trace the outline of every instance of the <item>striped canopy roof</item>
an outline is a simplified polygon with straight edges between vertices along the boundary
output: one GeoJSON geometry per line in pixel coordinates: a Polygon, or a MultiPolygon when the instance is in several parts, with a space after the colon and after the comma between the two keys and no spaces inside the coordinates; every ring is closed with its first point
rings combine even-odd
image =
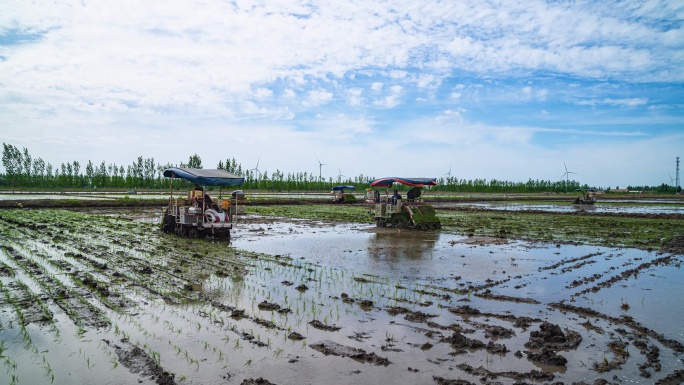
{"type": "Polygon", "coordinates": [[[408,178],[389,177],[377,179],[371,182],[371,187],[388,187],[395,183],[398,183],[413,187],[433,186],[437,184],[437,178],[408,178]]]}

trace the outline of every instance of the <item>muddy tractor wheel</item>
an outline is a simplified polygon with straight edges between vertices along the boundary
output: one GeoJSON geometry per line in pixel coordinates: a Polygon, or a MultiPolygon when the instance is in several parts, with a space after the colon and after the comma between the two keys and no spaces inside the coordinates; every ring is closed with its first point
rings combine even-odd
{"type": "Polygon", "coordinates": [[[162,232],[169,233],[173,233],[175,230],[176,226],[175,217],[172,215],[168,215],[168,214],[164,216],[161,228],[162,232]]]}
{"type": "Polygon", "coordinates": [[[384,220],[382,219],[378,219],[376,225],[376,226],[380,228],[385,227],[386,224],[384,220]]]}

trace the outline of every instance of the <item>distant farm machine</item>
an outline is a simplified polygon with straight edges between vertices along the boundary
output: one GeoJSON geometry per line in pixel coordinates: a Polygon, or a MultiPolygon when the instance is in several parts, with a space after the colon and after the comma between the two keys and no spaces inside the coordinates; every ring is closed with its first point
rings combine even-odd
{"type": "Polygon", "coordinates": [[[376,222],[378,227],[390,226],[400,228],[410,228],[422,230],[439,229],[442,225],[436,216],[434,207],[424,203],[422,196],[423,186],[436,186],[436,178],[403,178],[389,177],[373,180],[367,192],[365,200],[369,207],[369,213],[376,222]],[[394,183],[402,184],[411,187],[406,194],[406,200],[395,189],[393,195],[388,194],[394,183]],[[384,187],[384,195],[379,189],[384,187]]]}
{"type": "Polygon", "coordinates": [[[356,202],[356,198],[353,194],[345,193],[345,190],[354,190],[356,186],[346,185],[339,185],[333,187],[331,191],[332,199],[334,203],[352,203],[356,202]]]}
{"type": "Polygon", "coordinates": [[[230,238],[230,231],[236,223],[238,214],[244,214],[245,210],[244,203],[245,195],[242,190],[236,190],[231,193],[230,198],[223,198],[220,191],[219,196],[215,201],[207,194],[206,186],[241,186],[245,178],[222,170],[212,169],[170,168],[163,171],[164,177],[171,178],[171,195],[169,199],[169,204],[164,210],[161,222],[161,231],[191,238],[210,236],[218,238],[230,238]],[[187,197],[174,197],[172,185],[175,178],[184,179],[194,184],[195,188],[187,192],[187,197]]]}
{"type": "Polygon", "coordinates": [[[573,204],[586,205],[593,205],[597,200],[596,195],[598,190],[586,188],[575,189],[581,194],[574,199],[573,204]]]}

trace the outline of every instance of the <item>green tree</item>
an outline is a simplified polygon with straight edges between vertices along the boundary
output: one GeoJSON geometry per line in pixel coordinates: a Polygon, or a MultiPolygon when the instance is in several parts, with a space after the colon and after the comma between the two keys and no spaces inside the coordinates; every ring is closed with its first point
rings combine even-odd
{"type": "Polygon", "coordinates": [[[71,187],[82,187],[81,184],[80,167],[80,163],[77,161],[73,161],[73,175],[71,187]]]}
{"type": "Polygon", "coordinates": [[[202,164],[201,159],[198,154],[195,153],[194,155],[190,156],[188,162],[187,167],[190,168],[202,169],[202,164]]]}
{"type": "Polygon", "coordinates": [[[29,153],[27,148],[23,148],[23,169],[25,176],[25,185],[29,185],[31,181],[32,162],[32,158],[30,154],[29,153]]]}
{"type": "Polygon", "coordinates": [[[89,159],[86,168],[86,186],[89,187],[93,187],[94,183],[95,175],[95,170],[93,165],[91,161],[89,159]]]}
{"type": "Polygon", "coordinates": [[[2,159],[3,165],[6,171],[6,174],[11,185],[14,186],[20,181],[23,168],[22,156],[21,152],[17,148],[17,147],[10,144],[3,143],[3,152],[2,159]]]}

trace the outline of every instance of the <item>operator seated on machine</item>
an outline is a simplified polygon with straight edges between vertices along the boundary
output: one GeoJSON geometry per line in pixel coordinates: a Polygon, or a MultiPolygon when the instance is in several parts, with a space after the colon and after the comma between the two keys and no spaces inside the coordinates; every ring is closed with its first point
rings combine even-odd
{"type": "Polygon", "coordinates": [[[396,204],[402,200],[402,196],[399,194],[397,189],[395,189],[392,198],[392,204],[396,204]]]}
{"type": "Polygon", "coordinates": [[[217,212],[223,212],[223,210],[215,203],[213,201],[208,194],[204,194],[204,199],[203,197],[204,204],[204,208],[207,209],[211,208],[217,212]]]}
{"type": "Polygon", "coordinates": [[[196,202],[203,198],[203,189],[198,185],[196,183],[193,189],[190,193],[189,199],[190,199],[196,202]]]}

